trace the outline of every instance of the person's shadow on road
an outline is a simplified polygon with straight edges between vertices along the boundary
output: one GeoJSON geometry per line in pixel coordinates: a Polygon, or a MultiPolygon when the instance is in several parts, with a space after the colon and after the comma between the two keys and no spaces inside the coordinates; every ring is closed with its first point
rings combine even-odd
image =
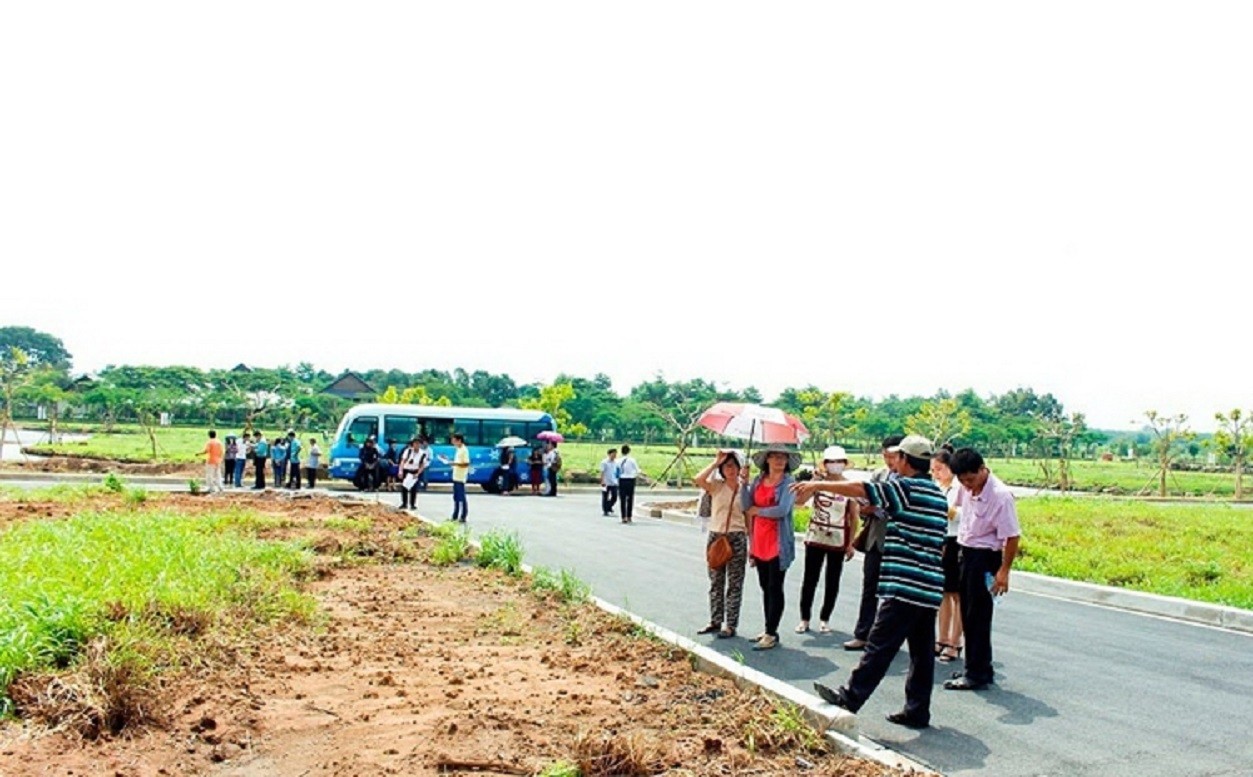
{"type": "Polygon", "coordinates": [[[1044,702],[1017,692],[1004,690],[994,684],[988,691],[980,693],[987,703],[1004,709],[1004,713],[997,717],[998,722],[1013,725],[1028,725],[1040,718],[1055,717],[1059,714],[1057,710],[1044,702]]]}

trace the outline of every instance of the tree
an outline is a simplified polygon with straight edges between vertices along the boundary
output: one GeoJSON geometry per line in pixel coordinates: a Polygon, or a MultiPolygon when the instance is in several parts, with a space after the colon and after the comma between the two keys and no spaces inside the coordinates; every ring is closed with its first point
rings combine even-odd
{"type": "Polygon", "coordinates": [[[811,433],[811,440],[820,446],[830,444],[847,442],[855,432],[858,423],[865,415],[864,410],[848,408],[853,398],[848,392],[838,392],[828,393],[815,387],[797,392],[796,397],[801,406],[799,416],[811,433]]]}
{"type": "Polygon", "coordinates": [[[104,432],[109,433],[113,432],[120,412],[127,407],[128,399],[127,390],[110,384],[100,383],[88,391],[83,397],[83,401],[86,406],[96,412],[104,424],[104,432]]]}
{"type": "Polygon", "coordinates": [[[1158,492],[1161,497],[1167,496],[1167,476],[1171,466],[1178,454],[1180,446],[1192,440],[1196,434],[1187,427],[1187,414],[1171,416],[1160,415],[1156,410],[1145,411],[1145,416],[1148,421],[1148,429],[1152,436],[1152,447],[1158,463],[1158,470],[1155,475],[1159,484],[1158,492]]]}
{"type": "Polygon", "coordinates": [[[535,399],[526,398],[521,400],[519,404],[522,409],[542,410],[552,416],[559,429],[564,430],[564,434],[574,437],[585,435],[588,430],[584,425],[573,422],[569,412],[563,407],[564,403],[575,398],[576,394],[570,383],[566,382],[558,382],[541,388],[539,397],[535,399]]]}
{"type": "Polygon", "coordinates": [[[45,366],[31,372],[17,392],[17,396],[24,400],[45,408],[47,413],[49,441],[55,443],[58,439],[58,425],[60,405],[68,399],[69,394],[61,385],[65,377],[53,368],[45,366]]]}
{"type": "Polygon", "coordinates": [[[0,412],[0,450],[2,450],[9,430],[12,426],[14,405],[19,393],[28,381],[32,366],[30,358],[22,348],[12,345],[0,352],[0,398],[3,402],[0,412]]]}
{"type": "Polygon", "coordinates": [[[128,405],[135,415],[137,421],[150,440],[152,460],[157,458],[158,448],[156,429],[159,427],[162,413],[169,412],[180,398],[178,394],[162,387],[154,387],[143,390],[133,390],[129,392],[128,405]]]}
{"type": "Polygon", "coordinates": [[[1228,413],[1217,413],[1215,417],[1220,427],[1214,434],[1213,443],[1218,449],[1231,457],[1234,463],[1236,481],[1234,498],[1238,501],[1244,497],[1242,483],[1245,464],[1250,447],[1253,446],[1253,413],[1245,413],[1238,409],[1234,409],[1228,413]]]}
{"type": "Polygon", "coordinates": [[[700,379],[677,383],[668,383],[659,373],[652,381],[641,384],[632,389],[631,398],[647,406],[657,417],[664,420],[669,430],[676,434],[677,454],[658,479],[663,481],[672,470],[676,473],[676,483],[683,477],[690,479],[691,475],[686,453],[697,425],[697,420],[703,411],[720,399],[735,399],[734,393],[727,397],[721,396],[713,383],[700,379]]]}
{"type": "Polygon", "coordinates": [[[1067,416],[1048,417],[1038,420],[1037,436],[1048,444],[1048,449],[1040,461],[1046,483],[1053,482],[1049,459],[1050,452],[1057,457],[1058,468],[1056,482],[1059,489],[1065,493],[1073,484],[1070,463],[1074,443],[1086,430],[1086,420],[1082,413],[1074,413],[1067,416]]]}
{"type": "Polygon", "coordinates": [[[61,373],[67,373],[71,365],[71,356],[60,339],[54,336],[28,327],[10,326],[0,328],[0,353],[8,353],[11,348],[19,348],[26,356],[31,368],[47,367],[61,373]]]}
{"type": "Polygon", "coordinates": [[[971,417],[969,411],[960,406],[957,398],[944,397],[923,402],[918,411],[905,418],[904,427],[907,433],[921,435],[930,439],[937,448],[968,432],[971,427],[971,417]]]}

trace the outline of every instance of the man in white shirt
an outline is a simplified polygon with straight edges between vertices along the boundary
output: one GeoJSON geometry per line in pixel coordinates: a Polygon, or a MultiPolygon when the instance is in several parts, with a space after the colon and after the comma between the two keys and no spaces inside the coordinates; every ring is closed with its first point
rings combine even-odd
{"type": "Polygon", "coordinates": [[[630,454],[631,449],[629,445],[623,445],[621,449],[622,457],[618,472],[619,477],[618,484],[620,510],[622,523],[628,524],[633,522],[633,507],[636,482],[640,472],[639,465],[630,454]]]}
{"type": "Polygon", "coordinates": [[[602,490],[602,511],[604,517],[612,514],[618,498],[619,483],[618,464],[616,460],[617,450],[612,448],[607,451],[607,456],[600,464],[600,479],[602,490]]]}

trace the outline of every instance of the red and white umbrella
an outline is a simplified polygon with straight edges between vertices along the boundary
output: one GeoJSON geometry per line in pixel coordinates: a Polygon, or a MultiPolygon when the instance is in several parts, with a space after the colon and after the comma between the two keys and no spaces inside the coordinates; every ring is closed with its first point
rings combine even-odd
{"type": "Polygon", "coordinates": [[[779,409],[750,403],[719,402],[703,412],[697,422],[700,426],[722,435],[764,444],[799,445],[811,435],[799,419],[779,409]]]}

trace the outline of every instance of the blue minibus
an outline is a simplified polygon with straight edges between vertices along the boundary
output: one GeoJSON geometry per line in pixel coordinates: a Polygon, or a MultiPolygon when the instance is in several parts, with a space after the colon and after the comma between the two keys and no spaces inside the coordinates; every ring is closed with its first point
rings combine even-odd
{"type": "Polygon", "coordinates": [[[556,431],[552,416],[542,411],[505,408],[480,408],[395,404],[362,404],[349,409],[339,424],[331,446],[329,473],[332,478],[352,480],[359,465],[359,446],[372,435],[382,452],[387,450],[387,440],[394,440],[399,450],[414,438],[423,435],[431,444],[432,462],[427,472],[427,482],[440,483],[451,482],[451,464],[454,454],[450,436],[456,432],[464,435],[471,462],[469,482],[480,484],[486,491],[500,490],[498,472],[501,451],[495,445],[504,438],[513,436],[527,441],[529,447],[515,446],[515,473],[518,483],[529,483],[528,457],[532,448],[543,444],[537,435],[546,431],[556,431]]]}

